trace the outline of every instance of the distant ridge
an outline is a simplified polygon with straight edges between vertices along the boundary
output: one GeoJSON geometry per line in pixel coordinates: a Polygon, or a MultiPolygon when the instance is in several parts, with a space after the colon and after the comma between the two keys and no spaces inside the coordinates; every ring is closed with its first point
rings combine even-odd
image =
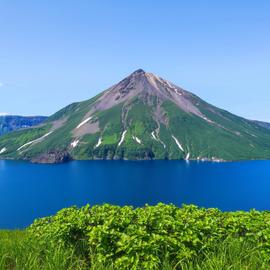
{"type": "Polygon", "coordinates": [[[245,119],[211,105],[192,93],[154,74],[138,69],[127,77],[100,94],[89,100],[71,104],[51,116],[40,126],[11,133],[0,138],[0,158],[6,158],[23,159],[48,163],[61,162],[73,159],[130,159],[134,160],[149,159],[177,159],[222,161],[227,160],[270,159],[270,131],[267,125],[245,119]]]}
{"type": "Polygon", "coordinates": [[[255,121],[257,120],[253,121],[255,123],[265,128],[270,129],[270,123],[261,121],[255,121]]]}
{"type": "Polygon", "coordinates": [[[1,114],[0,117],[0,136],[12,131],[14,131],[23,128],[28,128],[39,124],[45,120],[47,119],[47,117],[41,116],[21,116],[15,115],[1,114]]]}

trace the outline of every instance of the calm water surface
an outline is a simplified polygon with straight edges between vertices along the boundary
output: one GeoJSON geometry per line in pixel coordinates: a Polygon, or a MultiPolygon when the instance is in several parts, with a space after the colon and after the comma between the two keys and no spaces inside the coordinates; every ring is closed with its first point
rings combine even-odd
{"type": "Polygon", "coordinates": [[[205,207],[217,207],[223,210],[247,210],[254,208],[261,210],[270,210],[270,161],[255,161],[223,163],[171,161],[76,161],[59,165],[40,165],[14,161],[0,161],[0,228],[21,228],[29,225],[36,218],[53,214],[61,208],[76,205],[111,203],[111,204],[141,206],[146,203],[155,204],[159,202],[179,204],[194,204],[205,207]]]}

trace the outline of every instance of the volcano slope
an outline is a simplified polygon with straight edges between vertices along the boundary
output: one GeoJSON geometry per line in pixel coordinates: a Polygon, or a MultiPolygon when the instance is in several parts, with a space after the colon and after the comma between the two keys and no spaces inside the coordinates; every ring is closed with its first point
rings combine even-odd
{"type": "Polygon", "coordinates": [[[242,118],[209,104],[193,94],[164,79],[139,69],[112,87],[89,100],[71,104],[51,116],[42,124],[36,127],[10,133],[0,138],[0,159],[21,159],[47,163],[61,162],[73,159],[81,160],[96,159],[127,159],[131,160],[152,159],[221,160],[270,159],[270,130],[255,122],[242,118]]]}

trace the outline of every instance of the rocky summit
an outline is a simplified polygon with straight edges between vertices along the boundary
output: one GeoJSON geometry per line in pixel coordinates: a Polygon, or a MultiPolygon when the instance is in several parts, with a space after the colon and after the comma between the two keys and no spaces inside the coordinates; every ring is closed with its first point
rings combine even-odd
{"type": "Polygon", "coordinates": [[[251,121],[235,115],[211,105],[192,93],[158,76],[139,69],[118,83],[91,99],[81,102],[71,104],[57,112],[40,125],[10,133],[0,138],[0,159],[18,159],[31,160],[37,162],[62,162],[74,159],[128,159],[132,160],[155,159],[211,160],[216,161],[258,159],[270,159],[270,129],[258,122],[251,121]]]}

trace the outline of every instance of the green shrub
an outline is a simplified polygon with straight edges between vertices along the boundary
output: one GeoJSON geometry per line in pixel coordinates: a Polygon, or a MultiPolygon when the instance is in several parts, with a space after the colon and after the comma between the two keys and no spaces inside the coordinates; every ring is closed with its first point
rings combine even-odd
{"type": "Polygon", "coordinates": [[[217,209],[204,209],[191,205],[180,208],[172,205],[159,204],[155,206],[146,206],[142,208],[138,208],[114,206],[105,204],[101,206],[87,206],[80,208],[74,207],[61,210],[54,216],[36,220],[30,227],[28,231],[32,239],[37,239],[40,243],[45,245],[51,243],[52,245],[75,249],[78,254],[83,254],[90,263],[94,261],[106,265],[111,265],[117,269],[160,269],[164,262],[179,266],[199,258],[203,258],[208,254],[215,251],[224,242],[235,239],[240,243],[242,242],[253,247],[253,251],[258,252],[265,263],[270,260],[270,212],[259,212],[253,210],[249,212],[222,212],[217,209]]]}

